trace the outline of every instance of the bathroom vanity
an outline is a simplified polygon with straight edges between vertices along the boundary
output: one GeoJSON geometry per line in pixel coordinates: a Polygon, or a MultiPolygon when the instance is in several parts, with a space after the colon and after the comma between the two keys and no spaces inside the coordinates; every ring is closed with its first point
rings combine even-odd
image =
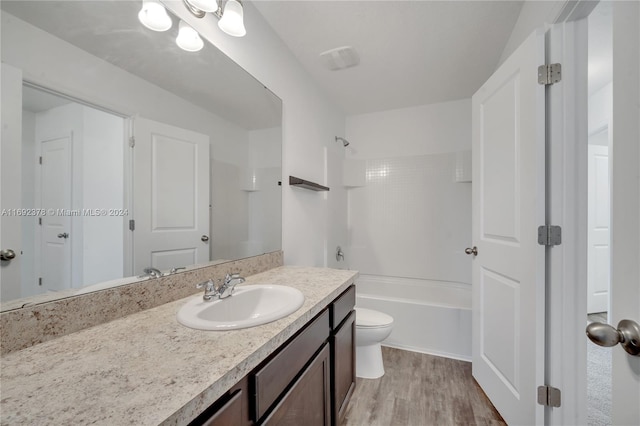
{"type": "Polygon", "coordinates": [[[214,426],[265,424],[316,425],[337,425],[342,420],[350,397],[355,387],[355,286],[352,285],[294,336],[204,412],[191,424],[214,426]]]}
{"type": "Polygon", "coordinates": [[[182,299],[5,355],[1,358],[2,400],[0,407],[0,424],[119,424],[170,425],[209,424],[218,425],[279,424],[331,425],[339,423],[355,385],[354,282],[358,272],[320,268],[280,267],[247,278],[246,284],[279,284],[298,288],[306,296],[303,306],[291,315],[271,323],[247,329],[219,332],[193,330],[177,323],[176,312],[189,298],[182,299]]]}

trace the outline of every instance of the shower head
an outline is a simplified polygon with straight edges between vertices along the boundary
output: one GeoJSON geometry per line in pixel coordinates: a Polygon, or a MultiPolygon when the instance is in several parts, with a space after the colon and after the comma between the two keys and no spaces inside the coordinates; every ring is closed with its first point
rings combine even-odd
{"type": "Polygon", "coordinates": [[[336,142],[340,141],[341,142],[342,142],[344,147],[347,147],[349,144],[349,142],[345,139],[341,137],[336,136],[335,139],[336,142]]]}

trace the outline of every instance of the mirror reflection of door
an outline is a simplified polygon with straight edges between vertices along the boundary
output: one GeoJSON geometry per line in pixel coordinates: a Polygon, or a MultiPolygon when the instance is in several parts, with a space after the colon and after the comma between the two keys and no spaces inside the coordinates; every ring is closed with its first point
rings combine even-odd
{"type": "Polygon", "coordinates": [[[209,240],[203,237],[209,235],[209,139],[207,135],[146,119],[139,118],[134,120],[135,145],[133,149],[133,200],[135,223],[135,230],[133,234],[133,274],[142,274],[145,268],[151,267],[163,270],[195,264],[201,264],[209,260],[209,240]]]}
{"type": "Polygon", "coordinates": [[[25,84],[23,88],[22,117],[21,159],[15,167],[20,169],[21,180],[22,208],[33,209],[37,214],[21,217],[22,254],[20,288],[21,297],[79,287],[84,285],[123,277],[124,218],[109,212],[124,209],[124,178],[125,133],[124,118],[25,84]]]}
{"type": "Polygon", "coordinates": [[[587,314],[606,314],[609,310],[610,262],[610,205],[608,127],[597,132],[589,137],[588,156],[588,235],[588,295],[587,299],[588,307],[587,314]]]}
{"type": "MultiPolygon", "coordinates": [[[[40,242],[39,246],[34,254],[40,254],[36,261],[36,270],[39,270],[38,285],[42,287],[44,291],[56,291],[66,289],[71,282],[71,244],[69,240],[71,221],[70,215],[60,214],[54,214],[53,212],[59,213],[71,211],[71,192],[72,188],[71,169],[72,135],[68,135],[57,138],[39,141],[37,148],[40,154],[36,169],[39,173],[40,178],[36,180],[36,205],[51,209],[50,215],[39,215],[37,229],[40,242]]],[[[27,217],[25,221],[34,221],[36,217],[27,217]]],[[[28,241],[29,237],[25,235],[22,241],[28,241]]]]}

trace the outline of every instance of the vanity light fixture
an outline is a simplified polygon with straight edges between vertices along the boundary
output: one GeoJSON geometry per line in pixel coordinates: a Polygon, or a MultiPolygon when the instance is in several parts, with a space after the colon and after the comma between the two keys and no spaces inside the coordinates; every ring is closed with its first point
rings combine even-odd
{"type": "Polygon", "coordinates": [[[146,27],[154,31],[160,31],[158,32],[167,31],[172,25],[172,21],[163,5],[156,0],[143,0],[143,4],[141,9],[138,14],[139,21],[146,27]]]}
{"type": "Polygon", "coordinates": [[[215,12],[217,11],[219,7],[217,1],[218,0],[189,0],[189,2],[194,8],[198,9],[203,12],[215,12]]]}
{"type": "Polygon", "coordinates": [[[236,37],[241,37],[247,34],[243,21],[243,7],[240,0],[182,0],[185,6],[196,18],[203,18],[207,12],[210,12],[219,19],[218,26],[221,30],[229,35],[236,37]]]}
{"type": "Polygon", "coordinates": [[[189,52],[196,52],[202,49],[204,45],[204,43],[197,31],[183,21],[181,20],[179,24],[179,31],[176,40],[177,45],[182,49],[189,52]]]}

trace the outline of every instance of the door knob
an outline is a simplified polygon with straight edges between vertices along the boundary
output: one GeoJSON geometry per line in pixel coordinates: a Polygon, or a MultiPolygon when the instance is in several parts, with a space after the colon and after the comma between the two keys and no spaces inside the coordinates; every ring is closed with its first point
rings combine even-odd
{"type": "Polygon", "coordinates": [[[58,238],[62,238],[67,239],[69,236],[69,234],[65,232],[63,233],[61,233],[57,235],[58,238]]]}
{"type": "Polygon", "coordinates": [[[610,347],[620,343],[624,350],[631,355],[636,356],[640,356],[640,325],[636,322],[632,320],[621,320],[618,324],[617,329],[607,324],[596,322],[589,324],[586,329],[586,334],[592,342],[600,346],[610,347]]]}
{"type": "Polygon", "coordinates": [[[468,255],[472,255],[477,256],[478,252],[477,247],[475,246],[472,248],[467,248],[465,249],[465,253],[468,255]]]}
{"type": "Polygon", "coordinates": [[[0,250],[0,260],[5,261],[9,261],[15,258],[16,254],[14,250],[10,249],[2,249],[4,250],[0,250]]]}
{"type": "Polygon", "coordinates": [[[206,235],[202,235],[201,237],[201,241],[206,242],[210,241],[209,240],[209,237],[206,235]]]}

